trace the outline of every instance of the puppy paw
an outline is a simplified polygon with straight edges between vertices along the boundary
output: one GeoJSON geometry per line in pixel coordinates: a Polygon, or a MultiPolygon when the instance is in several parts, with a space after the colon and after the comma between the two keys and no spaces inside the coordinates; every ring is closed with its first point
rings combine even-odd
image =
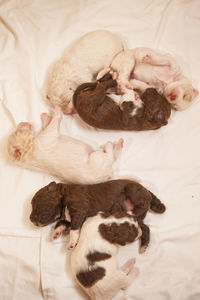
{"type": "Polygon", "coordinates": [[[116,160],[119,155],[123,147],[124,143],[124,142],[123,138],[120,138],[118,142],[114,145],[113,149],[114,153],[114,157],[116,160]]]}
{"type": "Polygon", "coordinates": [[[76,247],[77,243],[78,243],[79,235],[79,230],[70,230],[70,240],[67,248],[69,249],[67,250],[70,250],[76,247]]]}
{"type": "Polygon", "coordinates": [[[60,106],[56,105],[55,106],[55,115],[57,118],[61,118],[62,116],[62,111],[60,106]]]}
{"type": "Polygon", "coordinates": [[[148,245],[144,245],[139,248],[139,253],[142,254],[145,252],[146,252],[146,251],[148,247],[148,245]]]}
{"type": "Polygon", "coordinates": [[[53,240],[58,239],[61,235],[63,231],[63,226],[60,226],[55,229],[53,231],[51,235],[51,240],[53,240]]]}
{"type": "Polygon", "coordinates": [[[136,264],[136,258],[131,258],[133,259],[128,260],[121,268],[122,271],[127,274],[131,272],[130,271],[133,269],[135,262],[136,264]]]}
{"type": "Polygon", "coordinates": [[[75,248],[77,244],[77,242],[75,243],[76,242],[72,243],[70,241],[67,247],[68,250],[71,250],[75,248]]]}

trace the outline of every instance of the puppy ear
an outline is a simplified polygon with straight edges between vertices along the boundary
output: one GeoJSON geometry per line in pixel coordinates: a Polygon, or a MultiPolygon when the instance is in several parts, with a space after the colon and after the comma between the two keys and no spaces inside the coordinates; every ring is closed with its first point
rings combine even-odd
{"type": "Polygon", "coordinates": [[[164,115],[161,111],[157,111],[154,115],[154,120],[160,123],[164,121],[164,115]]]}
{"type": "Polygon", "coordinates": [[[57,185],[55,181],[51,182],[47,187],[47,188],[49,192],[53,192],[57,190],[57,185]]]}

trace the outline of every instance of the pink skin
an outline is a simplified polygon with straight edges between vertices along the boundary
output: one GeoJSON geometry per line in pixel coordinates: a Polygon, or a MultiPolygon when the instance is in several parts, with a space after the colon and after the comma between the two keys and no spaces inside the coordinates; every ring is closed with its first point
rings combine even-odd
{"type": "Polygon", "coordinates": [[[52,117],[46,113],[42,113],[41,115],[42,125],[42,129],[44,129],[48,126],[52,119],[52,117]]]}
{"type": "Polygon", "coordinates": [[[131,258],[133,259],[128,260],[120,269],[125,273],[127,274],[132,270],[134,265],[136,262],[136,258],[131,258]]]}
{"type": "Polygon", "coordinates": [[[33,127],[32,124],[31,124],[27,122],[23,122],[19,123],[17,128],[21,130],[28,130],[33,131],[33,127]]]}
{"type": "Polygon", "coordinates": [[[65,226],[61,225],[59,226],[53,231],[52,237],[53,241],[54,239],[58,239],[61,235],[65,229],[65,226]]]}
{"type": "Polygon", "coordinates": [[[13,154],[13,155],[16,160],[20,159],[21,155],[21,151],[17,148],[15,148],[13,154]]]}
{"type": "Polygon", "coordinates": [[[177,99],[177,95],[174,93],[172,93],[167,96],[169,97],[171,101],[175,101],[177,99]]]}
{"type": "Polygon", "coordinates": [[[125,201],[125,205],[126,211],[132,211],[134,208],[134,206],[129,199],[126,199],[125,201]]]}

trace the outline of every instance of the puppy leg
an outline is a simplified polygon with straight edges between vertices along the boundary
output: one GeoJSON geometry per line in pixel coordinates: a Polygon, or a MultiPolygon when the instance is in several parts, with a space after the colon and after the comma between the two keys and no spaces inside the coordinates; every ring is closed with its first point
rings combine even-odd
{"type": "Polygon", "coordinates": [[[134,266],[131,271],[127,274],[126,282],[123,288],[123,289],[127,289],[138,275],[139,275],[139,268],[134,266]]]}
{"type": "Polygon", "coordinates": [[[97,75],[96,80],[98,81],[104,77],[108,72],[109,74],[111,70],[110,67],[106,67],[100,71],[97,75]]]}
{"type": "Polygon", "coordinates": [[[120,138],[118,142],[117,143],[107,142],[103,147],[104,152],[108,154],[112,159],[114,154],[114,160],[116,160],[120,153],[123,147],[124,142],[123,138],[120,138]]]}
{"type": "Polygon", "coordinates": [[[139,273],[139,269],[136,267],[134,265],[136,261],[136,259],[134,258],[132,259],[131,259],[124,264],[121,269],[125,274],[124,280],[123,284],[122,289],[127,289],[132,282],[138,275],[139,273]]]}
{"type": "Polygon", "coordinates": [[[147,88],[151,88],[152,86],[142,81],[135,79],[131,79],[130,81],[134,89],[137,89],[141,91],[142,92],[144,92],[147,88]]]}
{"type": "Polygon", "coordinates": [[[124,273],[126,273],[127,274],[131,271],[133,267],[136,262],[136,260],[137,259],[133,258],[129,260],[120,268],[124,273]]]}
{"type": "Polygon", "coordinates": [[[42,130],[43,130],[48,126],[52,119],[52,117],[46,113],[42,113],[41,116],[42,126],[42,130]]]}
{"type": "Polygon", "coordinates": [[[144,51],[145,54],[144,55],[142,61],[144,63],[150,64],[156,66],[168,66],[170,65],[172,61],[172,57],[168,54],[165,54],[159,53],[151,49],[147,48],[144,51]]]}
{"type": "Polygon", "coordinates": [[[120,138],[118,142],[116,144],[115,143],[113,148],[114,154],[114,158],[117,159],[123,147],[124,143],[124,142],[123,138],[120,138]]]}
{"type": "Polygon", "coordinates": [[[55,112],[52,118],[50,118],[52,119],[47,121],[47,116],[43,117],[45,116],[41,117],[45,120],[43,126],[45,126],[48,122],[48,124],[43,130],[43,132],[51,134],[56,134],[56,136],[59,132],[61,119],[62,119],[62,112],[60,107],[58,106],[55,107],[55,112]]]}
{"type": "Polygon", "coordinates": [[[142,220],[138,221],[138,222],[142,231],[142,236],[141,234],[140,240],[139,253],[141,254],[145,252],[149,244],[150,238],[150,231],[149,227],[145,224],[144,224],[142,220]]]}
{"type": "Polygon", "coordinates": [[[70,228],[70,224],[69,222],[64,220],[61,220],[57,222],[53,231],[51,235],[51,240],[53,240],[59,238],[62,234],[63,233],[67,233],[65,234],[69,233],[70,228]]]}
{"type": "Polygon", "coordinates": [[[70,230],[70,240],[68,246],[68,248],[69,250],[75,248],[77,244],[79,239],[80,233],[79,229],[75,230],[70,230]]]}
{"type": "Polygon", "coordinates": [[[145,63],[153,65],[154,66],[161,67],[163,68],[159,68],[155,69],[157,74],[158,80],[162,79],[169,82],[171,81],[175,81],[181,78],[182,76],[182,71],[180,67],[172,56],[168,54],[162,54],[154,51],[150,49],[148,49],[147,54],[144,56],[143,61],[145,63]]]}
{"type": "Polygon", "coordinates": [[[131,82],[130,84],[130,79],[134,72],[135,64],[135,52],[131,50],[126,50],[128,51],[122,51],[113,61],[111,65],[111,69],[115,72],[117,73],[117,78],[118,86],[122,93],[126,92],[126,89],[133,89],[131,82]]]}

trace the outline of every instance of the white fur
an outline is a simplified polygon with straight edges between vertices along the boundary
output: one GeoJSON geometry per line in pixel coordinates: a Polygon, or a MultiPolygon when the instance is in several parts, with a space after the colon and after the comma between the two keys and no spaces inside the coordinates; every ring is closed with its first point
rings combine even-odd
{"type": "Polygon", "coordinates": [[[87,218],[82,227],[80,237],[77,246],[72,250],[71,257],[71,269],[75,277],[81,271],[87,270],[91,268],[86,256],[90,252],[98,251],[99,252],[103,252],[111,255],[111,257],[107,259],[95,262],[95,266],[103,267],[106,271],[105,275],[102,279],[97,281],[95,284],[88,288],[81,285],[79,281],[76,281],[79,283],[92,300],[110,300],[122,289],[126,289],[132,282],[139,272],[138,268],[133,267],[134,261],[128,262],[121,268],[118,267],[116,258],[118,250],[118,246],[116,244],[112,244],[102,238],[98,230],[99,225],[103,223],[106,224],[110,224],[113,222],[120,224],[126,222],[133,224],[138,228],[138,224],[131,218],[126,217],[122,218],[116,218],[112,216],[105,218],[101,217],[100,212],[98,215],[93,217],[87,218]]]}
{"type": "MultiPolygon", "coordinates": [[[[191,103],[194,98],[198,95],[198,91],[193,88],[189,79],[184,76],[180,67],[172,56],[168,54],[163,54],[149,48],[145,48],[141,47],[120,52],[113,60],[110,67],[113,74],[113,78],[117,79],[119,87],[125,95],[129,90],[138,89],[144,91],[146,88],[151,87],[155,88],[159,92],[165,95],[166,99],[170,102],[173,108],[179,110],[187,108],[191,103]]],[[[135,98],[133,94],[133,100],[136,107],[141,107],[141,101],[135,101],[135,98]]],[[[131,95],[129,91],[129,96],[127,101],[130,101],[131,95]]]]}
{"type": "Polygon", "coordinates": [[[55,115],[51,118],[47,113],[42,115],[43,128],[37,135],[33,130],[32,125],[28,123],[19,123],[17,130],[8,138],[8,152],[13,161],[20,166],[31,169],[33,169],[54,175],[67,182],[88,183],[94,183],[103,181],[112,177],[112,164],[118,156],[123,144],[123,138],[116,145],[108,141],[105,146],[95,151],[91,146],[71,137],[60,135],[59,130],[62,114],[60,108],[56,107],[55,115]]]}
{"type": "Polygon", "coordinates": [[[118,53],[124,49],[125,45],[121,38],[115,34],[105,30],[96,30],[88,33],[83,36],[64,52],[63,56],[55,63],[47,78],[47,97],[53,106],[57,105],[61,106],[63,112],[67,114],[72,112],[73,108],[72,99],[75,90],[81,83],[92,81],[101,69],[108,69],[112,59],[118,53]]]}

